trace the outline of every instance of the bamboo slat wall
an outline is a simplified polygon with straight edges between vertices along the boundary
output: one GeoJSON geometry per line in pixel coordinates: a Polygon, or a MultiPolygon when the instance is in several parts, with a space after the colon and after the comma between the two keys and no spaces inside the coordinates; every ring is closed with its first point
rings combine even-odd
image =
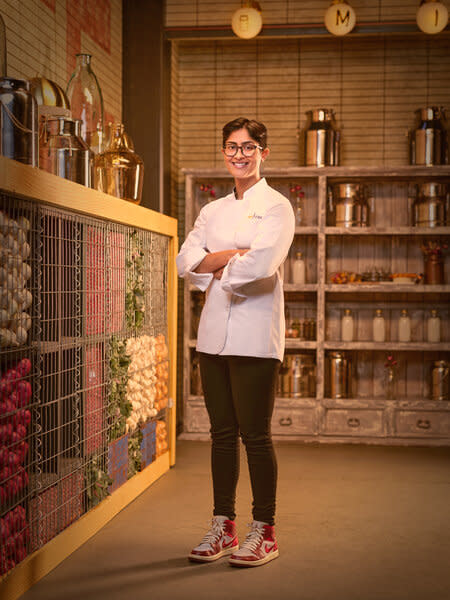
{"type": "MultiPolygon", "coordinates": [[[[298,131],[305,127],[307,110],[319,107],[335,109],[338,126],[342,133],[341,165],[368,166],[408,165],[408,146],[407,133],[415,124],[415,109],[436,104],[450,110],[450,37],[447,33],[436,36],[414,35],[387,35],[339,38],[332,36],[296,39],[210,40],[173,41],[172,86],[172,121],[173,175],[179,192],[173,197],[174,207],[178,203],[178,216],[183,216],[183,186],[182,167],[221,167],[221,129],[224,123],[240,115],[261,120],[268,126],[271,155],[266,164],[271,167],[299,165],[298,131]]],[[[220,3],[209,0],[166,0],[166,26],[199,26],[207,24],[228,24],[233,11],[240,6],[240,1],[220,3]]],[[[264,23],[321,22],[329,1],[266,0],[262,3],[264,23]]],[[[401,20],[415,21],[416,0],[382,0],[378,2],[352,1],[360,21],[401,20]]]]}

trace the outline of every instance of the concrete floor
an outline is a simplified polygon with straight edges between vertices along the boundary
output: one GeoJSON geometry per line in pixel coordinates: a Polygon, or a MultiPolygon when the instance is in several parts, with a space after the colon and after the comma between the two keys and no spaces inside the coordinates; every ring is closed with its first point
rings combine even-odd
{"type": "MultiPolygon", "coordinates": [[[[277,449],[279,464],[279,484],[277,530],[281,558],[259,568],[242,570],[229,567],[225,558],[211,564],[201,565],[189,563],[186,556],[191,547],[199,542],[209,524],[211,496],[209,478],[209,443],[179,441],[176,467],[146,491],[90,540],[23,596],[22,600],[193,600],[255,599],[286,600],[450,600],[450,450],[443,448],[420,448],[278,444],[277,449]]],[[[238,527],[241,538],[245,537],[251,502],[247,467],[243,464],[238,492],[238,527]]]]}

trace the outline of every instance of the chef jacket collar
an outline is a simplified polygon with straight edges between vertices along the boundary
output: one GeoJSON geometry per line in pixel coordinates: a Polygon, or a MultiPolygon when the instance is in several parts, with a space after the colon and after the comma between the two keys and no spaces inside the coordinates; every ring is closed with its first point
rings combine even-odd
{"type": "MultiPolygon", "coordinates": [[[[261,192],[263,189],[268,187],[268,185],[265,178],[263,176],[260,180],[251,187],[244,192],[243,199],[249,198],[255,194],[261,192]]],[[[234,197],[236,200],[238,199],[236,193],[236,188],[234,187],[233,189],[234,197]]]]}

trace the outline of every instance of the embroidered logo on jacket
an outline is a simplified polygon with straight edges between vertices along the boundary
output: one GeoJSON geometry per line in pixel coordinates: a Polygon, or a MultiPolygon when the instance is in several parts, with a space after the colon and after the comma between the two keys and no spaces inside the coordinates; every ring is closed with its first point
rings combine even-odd
{"type": "Polygon", "coordinates": [[[263,218],[262,215],[258,215],[255,213],[248,215],[248,218],[252,220],[259,220],[263,218]]]}

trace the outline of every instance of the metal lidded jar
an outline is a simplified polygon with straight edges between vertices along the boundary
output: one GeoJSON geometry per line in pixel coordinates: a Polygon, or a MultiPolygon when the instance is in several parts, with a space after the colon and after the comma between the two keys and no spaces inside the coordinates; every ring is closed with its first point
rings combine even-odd
{"type": "Polygon", "coordinates": [[[370,222],[370,213],[368,201],[368,192],[366,186],[358,183],[340,183],[332,185],[332,195],[329,210],[332,217],[332,224],[338,227],[362,227],[369,226],[370,222]]]}
{"type": "Polygon", "coordinates": [[[342,352],[330,352],[330,392],[331,398],[339,399],[340,398],[351,398],[351,385],[352,381],[351,374],[351,358],[342,352]]]}
{"type": "Polygon", "coordinates": [[[306,166],[314,166],[319,167],[339,165],[340,133],[336,127],[335,116],[332,109],[321,108],[305,112],[308,118],[304,138],[300,144],[304,144],[305,162],[306,166]]]}
{"type": "Polygon", "coordinates": [[[55,116],[46,118],[40,133],[40,144],[39,149],[40,167],[44,170],[87,187],[91,187],[91,153],[89,148],[80,136],[80,129],[81,121],[62,116],[55,116]]]}
{"type": "Polygon", "coordinates": [[[280,368],[278,393],[283,397],[291,397],[298,398],[315,397],[316,389],[316,369],[313,356],[305,354],[288,355],[284,357],[283,363],[280,368]]]}
{"type": "Polygon", "coordinates": [[[0,81],[0,154],[4,156],[32,166],[38,167],[38,108],[36,100],[30,92],[30,85],[28,81],[3,76],[0,81]]]}
{"type": "Polygon", "coordinates": [[[437,227],[446,226],[448,217],[447,212],[448,191],[446,185],[438,182],[428,182],[419,184],[415,186],[415,195],[412,206],[413,226],[422,227],[437,227]]]}
{"type": "Polygon", "coordinates": [[[427,107],[416,110],[417,121],[415,129],[409,132],[409,142],[410,164],[430,166],[448,164],[448,135],[446,129],[446,118],[444,109],[441,107],[427,107]]]}

